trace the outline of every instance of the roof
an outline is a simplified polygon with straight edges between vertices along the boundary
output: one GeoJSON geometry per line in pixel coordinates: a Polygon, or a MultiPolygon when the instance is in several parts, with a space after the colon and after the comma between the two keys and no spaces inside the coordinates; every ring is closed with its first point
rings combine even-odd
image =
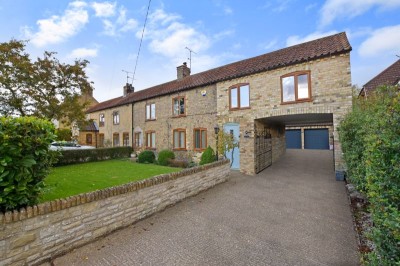
{"type": "Polygon", "coordinates": [[[85,132],[98,132],[99,130],[99,128],[96,122],[94,121],[80,121],[79,123],[78,121],[78,126],[80,130],[80,131],[85,132]]]}
{"type": "Polygon", "coordinates": [[[373,92],[376,88],[380,86],[385,85],[393,86],[398,84],[400,80],[400,59],[399,59],[372,79],[365,84],[362,89],[360,93],[360,95],[364,95],[373,92]]]}
{"type": "Polygon", "coordinates": [[[182,79],[172,81],[129,94],[125,97],[116,98],[99,104],[91,108],[87,112],[89,113],[117,106],[136,102],[156,97],[190,89],[201,86],[205,86],[219,82],[254,74],[279,68],[325,57],[350,52],[352,49],[350,45],[345,32],[342,32],[337,34],[296,45],[281,49],[276,51],[240,61],[189,76],[182,79]]]}

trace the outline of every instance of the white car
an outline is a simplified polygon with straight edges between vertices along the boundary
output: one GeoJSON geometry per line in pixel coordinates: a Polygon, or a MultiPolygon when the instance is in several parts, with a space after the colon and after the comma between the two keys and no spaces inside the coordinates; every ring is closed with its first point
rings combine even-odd
{"type": "Polygon", "coordinates": [[[74,142],[67,142],[61,141],[63,142],[55,142],[51,143],[50,150],[69,150],[86,149],[94,149],[96,148],[92,146],[80,145],[74,142]]]}

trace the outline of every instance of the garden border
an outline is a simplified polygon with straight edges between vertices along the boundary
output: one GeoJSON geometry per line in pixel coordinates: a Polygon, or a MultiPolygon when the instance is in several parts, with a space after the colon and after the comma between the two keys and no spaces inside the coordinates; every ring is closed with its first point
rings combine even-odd
{"type": "Polygon", "coordinates": [[[172,173],[155,176],[151,178],[114,187],[77,195],[66,198],[43,203],[11,212],[0,213],[0,264],[35,265],[48,261],[69,251],[110,233],[116,230],[130,225],[186,198],[197,194],[227,180],[230,172],[229,160],[223,160],[217,162],[172,173]]]}

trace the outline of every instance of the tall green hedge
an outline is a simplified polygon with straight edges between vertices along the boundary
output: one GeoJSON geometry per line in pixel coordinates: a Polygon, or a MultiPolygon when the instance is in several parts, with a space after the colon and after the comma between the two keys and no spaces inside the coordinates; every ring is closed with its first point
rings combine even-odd
{"type": "Polygon", "coordinates": [[[132,147],[114,147],[110,148],[87,149],[67,150],[61,150],[61,155],[56,164],[57,166],[73,164],[79,163],[99,161],[111,159],[121,158],[125,158],[129,157],[132,151],[132,147]]]}
{"type": "Polygon", "coordinates": [[[52,123],[47,121],[31,117],[12,118],[8,117],[0,117],[0,211],[4,212],[10,210],[16,209],[37,203],[38,197],[43,186],[43,180],[49,172],[51,166],[56,159],[56,153],[49,150],[50,143],[56,138],[54,127],[52,123]]]}
{"type": "Polygon", "coordinates": [[[369,95],[367,99],[355,99],[353,111],[347,115],[340,125],[339,132],[345,159],[348,169],[348,175],[351,181],[366,194],[370,204],[370,209],[374,225],[370,237],[376,246],[374,251],[368,255],[366,263],[372,265],[399,265],[400,259],[400,96],[398,87],[382,87],[373,95],[369,95]]]}

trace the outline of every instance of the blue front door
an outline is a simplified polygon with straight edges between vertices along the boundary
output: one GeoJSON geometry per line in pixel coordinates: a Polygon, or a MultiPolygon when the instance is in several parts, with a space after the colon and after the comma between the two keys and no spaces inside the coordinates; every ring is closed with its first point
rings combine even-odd
{"type": "MultiPolygon", "coordinates": [[[[231,169],[238,170],[240,169],[240,156],[239,147],[236,147],[232,150],[227,151],[226,156],[230,161],[231,159],[231,169]]],[[[232,123],[228,123],[223,126],[225,132],[232,135],[235,141],[235,142],[239,144],[239,124],[232,123]]]]}

